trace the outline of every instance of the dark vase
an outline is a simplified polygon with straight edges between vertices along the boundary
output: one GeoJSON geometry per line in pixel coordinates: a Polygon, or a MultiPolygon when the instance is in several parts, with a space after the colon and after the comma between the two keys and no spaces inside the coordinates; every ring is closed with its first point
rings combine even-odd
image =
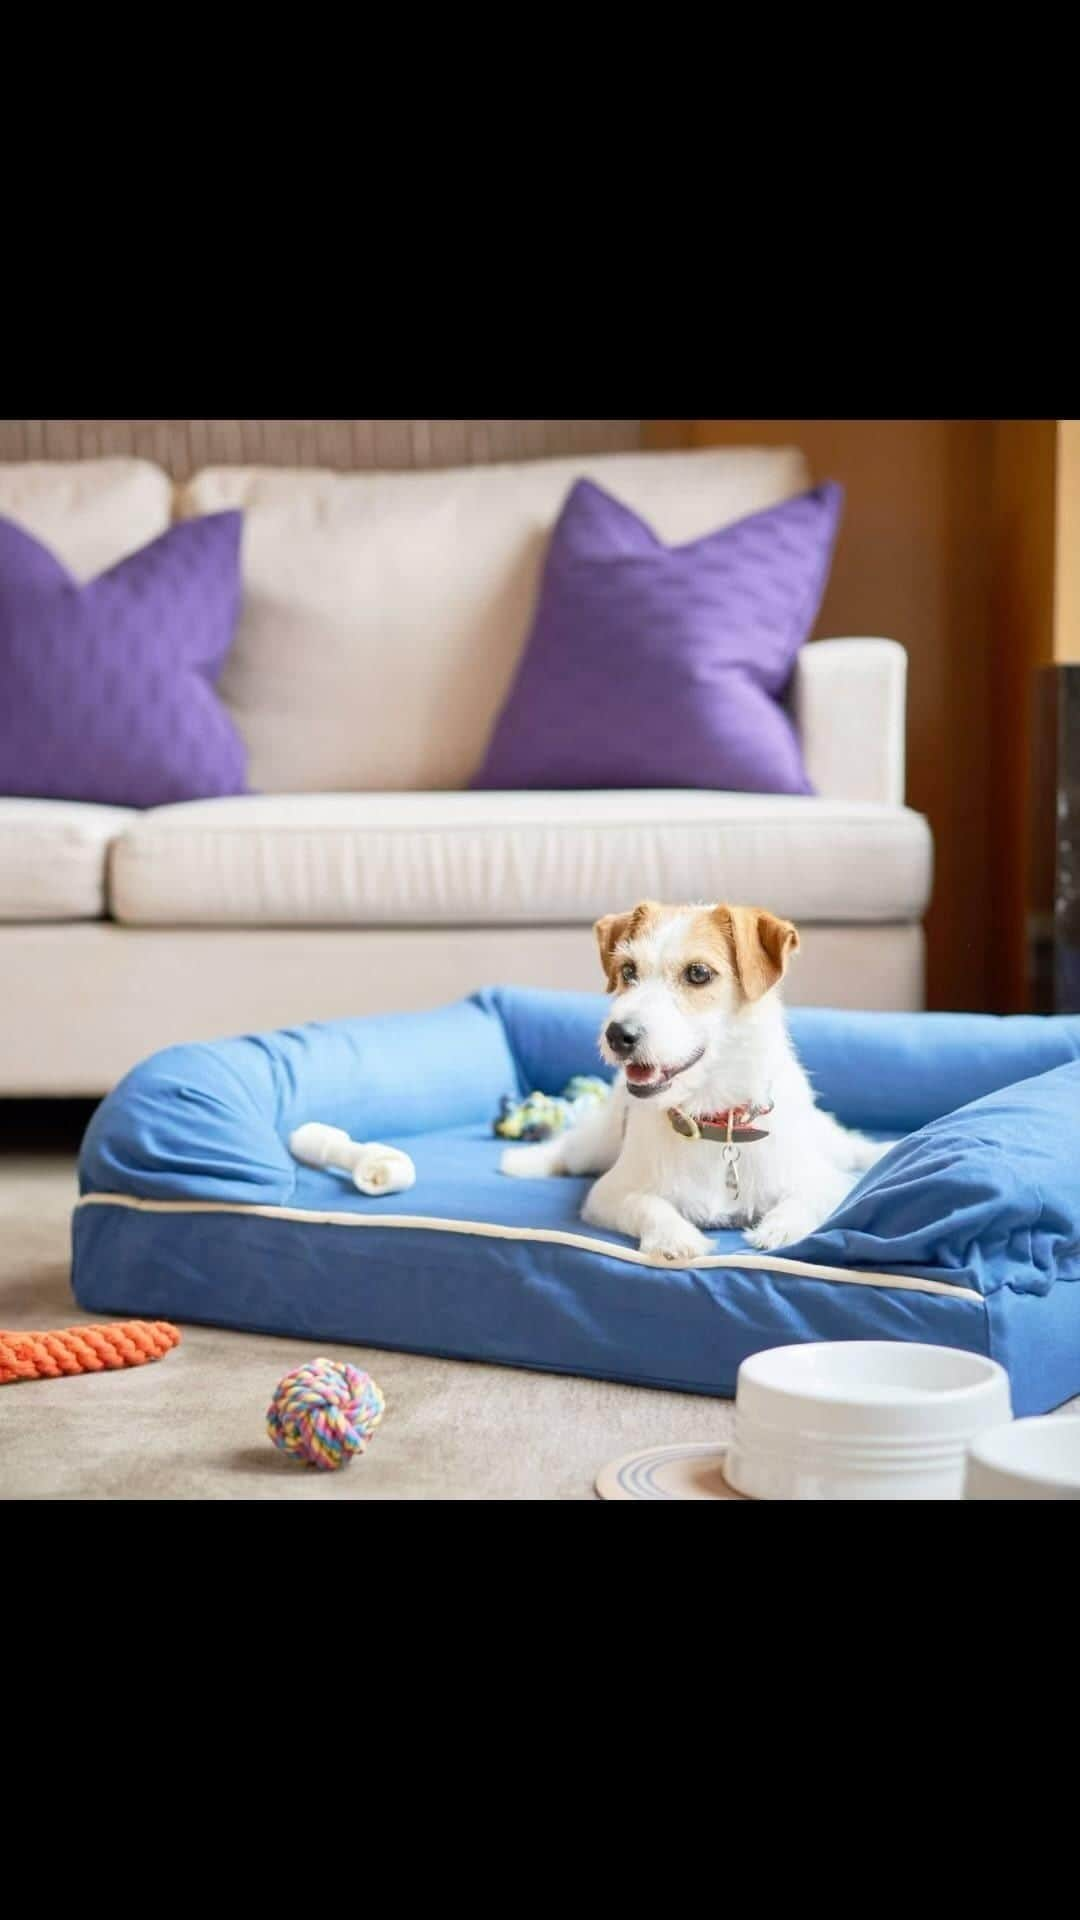
{"type": "Polygon", "coordinates": [[[1050,667],[1040,671],[1036,704],[1032,824],[1034,832],[1032,848],[1033,908],[1030,924],[1030,972],[1033,1007],[1039,1012],[1080,1013],[1080,664],[1050,667]]]}

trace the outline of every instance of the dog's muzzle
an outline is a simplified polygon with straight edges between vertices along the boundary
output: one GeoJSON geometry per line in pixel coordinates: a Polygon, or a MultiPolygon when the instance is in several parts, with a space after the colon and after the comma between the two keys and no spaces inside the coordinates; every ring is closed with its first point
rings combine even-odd
{"type": "Polygon", "coordinates": [[[628,1092],[638,1098],[647,1098],[663,1090],[682,1074],[686,1072],[701,1059],[705,1050],[703,1046],[688,1060],[673,1068],[660,1070],[653,1079],[636,1080],[631,1077],[635,1072],[649,1071],[628,1060],[623,1063],[628,1092]]]}

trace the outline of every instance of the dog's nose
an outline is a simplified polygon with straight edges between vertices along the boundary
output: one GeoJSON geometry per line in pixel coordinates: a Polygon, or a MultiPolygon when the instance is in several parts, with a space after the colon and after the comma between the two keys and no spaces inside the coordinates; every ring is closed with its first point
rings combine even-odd
{"type": "Polygon", "coordinates": [[[640,1029],[629,1026],[613,1020],[606,1028],[605,1035],[608,1044],[614,1053],[624,1056],[632,1052],[640,1037],[640,1029]]]}

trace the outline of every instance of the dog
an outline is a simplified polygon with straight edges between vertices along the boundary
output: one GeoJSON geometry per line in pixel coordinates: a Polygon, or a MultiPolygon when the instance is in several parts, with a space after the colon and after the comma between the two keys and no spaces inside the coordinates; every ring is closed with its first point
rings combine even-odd
{"type": "Polygon", "coordinates": [[[641,1253],[656,1263],[688,1263],[712,1250],[702,1228],[746,1228],[751,1245],[767,1251],[799,1241],[819,1227],[865,1170],[889,1148],[847,1129],[820,1108],[791,1044],[777,988],[801,942],[795,925],[763,909],[723,904],[674,907],[646,900],[628,912],[606,915],[594,925],[608,989],[614,998],[600,1036],[600,1054],[619,1071],[611,1098],[558,1137],[503,1151],[500,1171],[516,1177],[599,1174],[582,1207],[584,1221],[637,1239],[641,1253]]]}

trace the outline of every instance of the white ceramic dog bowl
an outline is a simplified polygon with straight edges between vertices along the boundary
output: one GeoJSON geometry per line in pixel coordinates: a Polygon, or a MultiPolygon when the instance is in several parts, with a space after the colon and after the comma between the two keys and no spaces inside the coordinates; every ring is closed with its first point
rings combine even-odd
{"type": "Polygon", "coordinates": [[[999,1499],[1080,1500],[1080,1417],[1043,1417],[1024,1419],[980,1434],[969,1448],[964,1491],[965,1499],[984,1500],[999,1499]]]}
{"type": "Polygon", "coordinates": [[[743,1362],[737,1374],[734,1435],[725,1466],[725,1477],[736,1490],[756,1499],[959,1499],[963,1491],[967,1448],[976,1434],[1012,1419],[1008,1377],[999,1364],[977,1355],[939,1346],[899,1342],[838,1342],[794,1345],[762,1351],[743,1362]]]}

